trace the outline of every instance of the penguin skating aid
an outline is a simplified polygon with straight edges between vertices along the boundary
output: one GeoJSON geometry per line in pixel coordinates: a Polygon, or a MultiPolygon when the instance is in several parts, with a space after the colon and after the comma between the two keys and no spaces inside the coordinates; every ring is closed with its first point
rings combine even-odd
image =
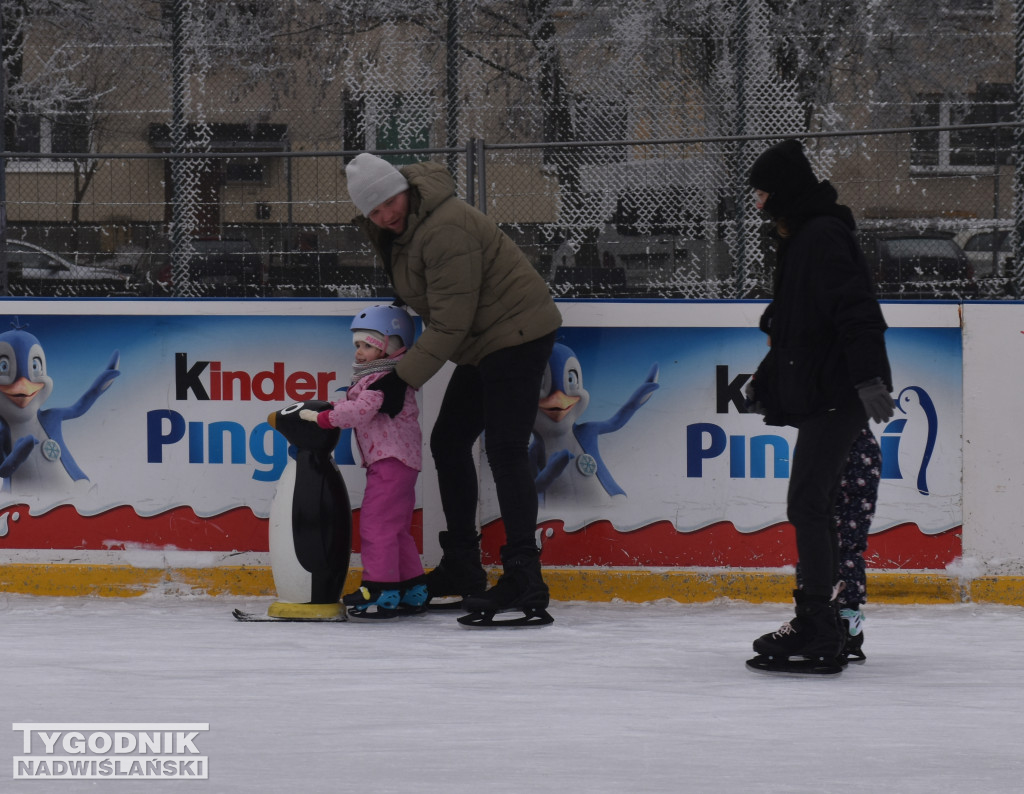
{"type": "Polygon", "coordinates": [[[304,408],[316,411],[330,409],[330,403],[314,400],[294,404],[270,415],[267,421],[295,447],[295,458],[290,458],[280,479],[271,508],[269,523],[269,544],[272,572],[279,601],[271,605],[266,616],[256,617],[236,609],[233,614],[239,620],[333,622],[346,620],[340,599],[349,568],[352,526],[350,501],[343,479],[331,456],[340,436],[339,429],[325,430],[298,417],[304,408]]]}

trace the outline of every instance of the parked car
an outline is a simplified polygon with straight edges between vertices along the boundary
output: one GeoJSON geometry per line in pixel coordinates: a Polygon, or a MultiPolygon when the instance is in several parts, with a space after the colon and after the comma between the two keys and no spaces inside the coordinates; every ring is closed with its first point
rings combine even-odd
{"type": "Polygon", "coordinates": [[[139,296],[146,297],[168,297],[172,295],[171,267],[170,255],[164,246],[158,244],[144,251],[139,257],[129,279],[129,289],[139,296]]]}
{"type": "Polygon", "coordinates": [[[889,231],[885,232],[861,232],[859,238],[875,280],[880,298],[927,299],[961,299],[978,297],[978,290],[970,260],[950,234],[944,232],[889,231]]]}
{"type": "Polygon", "coordinates": [[[976,277],[998,277],[1007,273],[1007,266],[1012,257],[1012,233],[1006,229],[991,229],[987,230],[969,230],[958,235],[957,239],[972,264],[976,277]]]}
{"type": "MultiPolygon", "coordinates": [[[[248,296],[264,295],[268,275],[263,257],[250,240],[243,238],[198,238],[190,241],[192,252],[188,264],[188,278],[190,289],[185,290],[185,294],[200,297],[248,296]]],[[[138,294],[147,297],[169,297],[174,293],[172,283],[172,260],[170,242],[162,236],[154,239],[138,260],[130,279],[131,288],[138,294]]]]}
{"type": "Polygon", "coordinates": [[[622,297],[626,291],[626,275],[623,267],[581,266],[559,266],[554,267],[554,273],[550,281],[553,290],[558,297],[579,297],[583,298],[604,297],[622,297]]]}
{"type": "Polygon", "coordinates": [[[189,263],[189,280],[200,288],[203,295],[248,296],[262,294],[267,277],[262,256],[251,241],[245,238],[200,238],[190,241],[194,254],[189,263]]]}
{"type": "Polygon", "coordinates": [[[97,265],[76,264],[47,249],[24,240],[8,240],[5,245],[9,291],[13,295],[74,297],[94,297],[123,296],[128,293],[129,274],[120,268],[97,265]]]}

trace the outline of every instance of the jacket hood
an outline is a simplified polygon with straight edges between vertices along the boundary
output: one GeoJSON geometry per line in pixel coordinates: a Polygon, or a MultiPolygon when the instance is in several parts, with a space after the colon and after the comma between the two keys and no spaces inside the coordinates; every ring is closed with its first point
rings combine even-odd
{"type": "Polygon", "coordinates": [[[409,215],[405,231],[398,239],[409,238],[421,222],[443,203],[455,195],[455,183],[448,169],[442,164],[434,162],[424,162],[403,167],[399,170],[409,183],[411,190],[409,215]]]}
{"type": "Polygon", "coordinates": [[[811,218],[817,216],[826,216],[835,217],[842,221],[851,231],[855,229],[856,225],[852,211],[846,206],[838,203],[838,194],[834,186],[827,180],[823,180],[812,190],[802,195],[794,202],[785,218],[793,232],[811,218]]]}
{"type": "Polygon", "coordinates": [[[779,259],[776,265],[774,277],[774,289],[777,294],[782,276],[781,263],[783,254],[790,244],[792,239],[803,226],[814,218],[824,216],[837,218],[841,222],[852,232],[856,230],[856,223],[852,212],[848,207],[837,202],[838,193],[828,180],[823,180],[812,190],[802,195],[793,204],[784,219],[788,233],[788,237],[780,237],[777,228],[774,232],[779,248],[779,259]]]}

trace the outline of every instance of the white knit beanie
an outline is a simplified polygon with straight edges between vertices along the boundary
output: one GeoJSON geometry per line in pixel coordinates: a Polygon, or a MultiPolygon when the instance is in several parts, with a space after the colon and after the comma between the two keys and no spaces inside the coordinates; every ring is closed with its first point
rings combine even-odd
{"type": "Polygon", "coordinates": [[[346,171],[349,194],[353,202],[364,216],[368,216],[373,209],[390,198],[408,189],[409,185],[406,179],[394,166],[377,156],[365,152],[358,155],[347,164],[346,171]]]}

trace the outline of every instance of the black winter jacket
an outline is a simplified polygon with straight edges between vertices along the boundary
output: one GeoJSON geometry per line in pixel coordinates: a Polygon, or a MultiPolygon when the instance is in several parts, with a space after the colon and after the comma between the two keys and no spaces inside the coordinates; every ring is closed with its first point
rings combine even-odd
{"type": "Polygon", "coordinates": [[[853,233],[853,219],[846,208],[834,203],[834,190],[826,181],[820,185],[831,192],[832,201],[822,204],[822,215],[811,211],[802,218],[792,237],[782,241],[779,250],[774,297],[761,318],[761,328],[770,335],[771,348],[754,376],[756,398],[765,407],[767,424],[799,426],[803,419],[858,401],[856,385],[879,376],[891,392],[892,379],[884,338],[886,326],[865,260],[853,233]]]}

